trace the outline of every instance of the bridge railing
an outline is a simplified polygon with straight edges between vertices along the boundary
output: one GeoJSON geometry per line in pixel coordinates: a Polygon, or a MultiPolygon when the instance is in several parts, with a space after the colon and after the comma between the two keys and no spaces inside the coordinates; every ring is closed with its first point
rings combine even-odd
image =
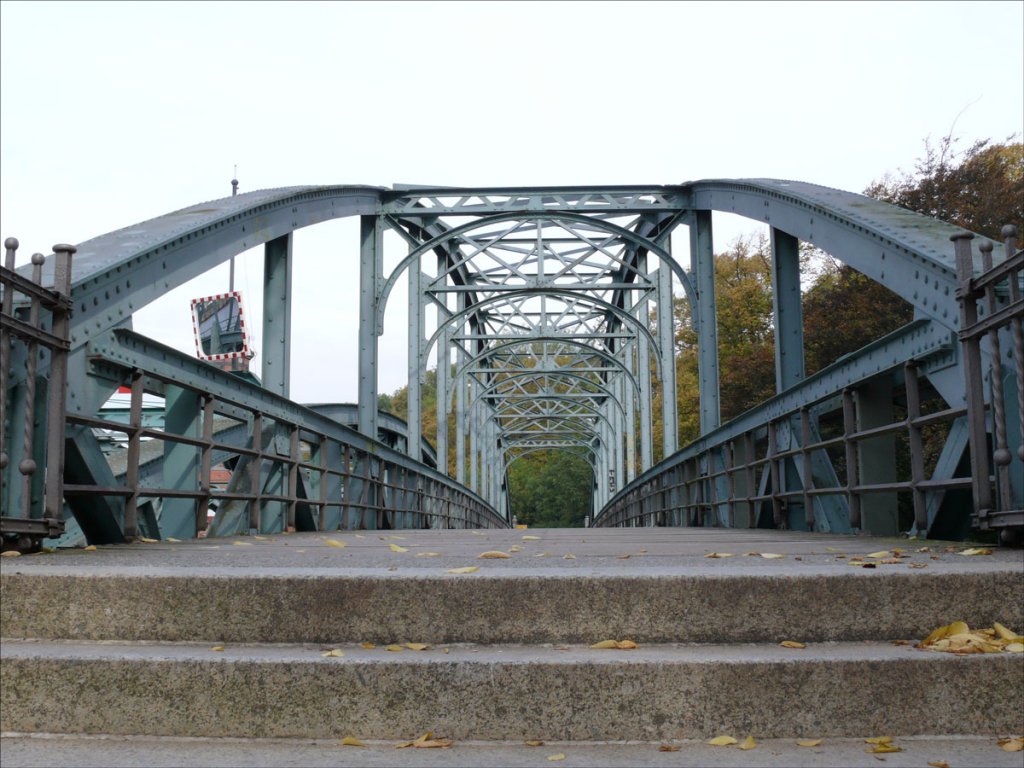
{"type": "Polygon", "coordinates": [[[976,277],[970,233],[954,237],[959,286],[957,296],[961,311],[961,328],[959,336],[964,352],[964,372],[966,385],[973,482],[974,525],[982,530],[1024,526],[1024,509],[1013,504],[1011,469],[1014,449],[1020,461],[1024,462],[1024,312],[1021,283],[1024,268],[1024,250],[1018,250],[1016,226],[1003,227],[1005,257],[998,265],[993,262],[993,242],[985,240],[979,245],[982,273],[976,277]],[[1015,393],[1004,392],[1003,353],[1005,345],[1001,338],[1008,328],[1010,332],[1010,358],[1016,384],[1015,393]],[[989,376],[985,376],[982,363],[982,341],[988,344],[989,376]],[[1016,395],[1016,413],[1007,413],[1007,394],[1016,395]],[[986,419],[992,421],[990,448],[986,419]],[[986,408],[984,393],[987,387],[991,409],[986,408]],[[1017,445],[1009,444],[1010,435],[1015,433],[1017,445]]]}
{"type": "Polygon", "coordinates": [[[44,536],[58,535],[64,528],[62,493],[64,454],[64,404],[69,344],[71,261],[75,248],[69,245],[55,245],[54,285],[52,289],[42,287],[42,273],[45,257],[38,253],[31,256],[32,271],[30,280],[14,271],[18,239],[8,238],[5,242],[5,259],[0,271],[2,291],[0,319],[0,506],[4,507],[0,521],[0,534],[3,538],[16,540],[19,547],[29,547],[44,536]],[[15,412],[9,402],[8,373],[13,362],[26,366],[26,385],[22,391],[23,401],[15,412]],[[5,487],[7,478],[13,479],[15,473],[5,471],[16,460],[20,477],[17,488],[5,487]],[[50,368],[47,377],[36,377],[41,361],[50,368]],[[24,423],[15,424],[15,413],[25,414],[24,423]]]}
{"type": "MultiPolygon", "coordinates": [[[[890,422],[863,428],[857,414],[858,386],[847,387],[838,394],[820,398],[721,440],[708,442],[700,450],[684,451],[641,476],[610,502],[595,521],[596,526],[670,525],[804,528],[808,530],[850,530],[870,527],[862,511],[866,500],[875,495],[911,494],[916,529],[926,531],[941,493],[971,487],[971,477],[926,478],[925,432],[938,428],[945,432],[966,415],[966,408],[945,408],[922,413],[918,365],[911,361],[903,367],[906,416],[890,422]],[[879,482],[864,469],[863,452],[875,441],[888,439],[905,453],[896,462],[910,471],[907,479],[879,482]],[[832,499],[831,509],[840,511],[841,519],[831,518],[823,525],[824,506],[815,499],[832,499]],[[830,465],[836,470],[832,475],[822,469],[830,465]],[[892,440],[903,433],[906,439],[892,440]]],[[[746,414],[756,418],[758,408],[746,414]]]]}
{"type": "Polygon", "coordinates": [[[598,526],[681,525],[768,526],[837,531],[861,529],[892,534],[897,501],[912,509],[913,530],[934,535],[937,516],[942,515],[940,535],[961,539],[970,528],[1019,530],[1024,524],[1024,513],[1013,505],[1024,477],[1013,478],[1023,460],[1024,344],[1021,274],[1024,256],[1015,246],[1015,229],[1006,228],[1006,258],[994,266],[991,242],[980,246],[982,274],[975,276],[969,233],[954,238],[960,278],[962,368],[968,394],[965,405],[948,408],[922,374],[956,364],[952,339],[926,320],[919,320],[849,356],[701,438],[637,478],[606,505],[593,522],[598,526]],[[892,406],[887,419],[871,412],[870,391],[881,383],[892,406]],[[879,523],[879,498],[892,513],[888,522],[879,523]],[[895,364],[900,349],[914,349],[905,362],[895,364]],[[1003,359],[1010,359],[1014,375],[1004,375],[1003,359]],[[968,470],[961,461],[968,452],[972,463],[968,470]],[[898,354],[874,354],[887,346],[898,354]],[[972,493],[974,514],[968,513],[972,493]]]}
{"type": "MultiPolygon", "coordinates": [[[[307,408],[130,331],[118,329],[89,344],[90,367],[105,379],[123,382],[131,391],[128,422],[75,414],[67,415],[70,429],[115,431],[127,436],[126,456],[119,477],[109,472],[106,484],[67,484],[63,493],[84,516],[97,509],[96,498],[101,497],[113,512],[124,538],[171,536],[190,537],[206,531],[210,506],[218,509],[209,535],[296,530],[456,527],[507,527],[507,523],[482,499],[439,472],[307,408]],[[166,415],[163,430],[143,425],[143,399],[146,394],[165,398],[166,415]],[[140,477],[140,467],[155,449],[163,455],[162,475],[140,477]],[[227,488],[218,488],[212,477],[216,462],[231,466],[227,488]],[[218,439],[231,421],[248,437],[229,442],[218,439]],[[85,496],[93,503],[75,504],[85,496]]],[[[88,522],[79,520],[88,535],[88,522]]]]}

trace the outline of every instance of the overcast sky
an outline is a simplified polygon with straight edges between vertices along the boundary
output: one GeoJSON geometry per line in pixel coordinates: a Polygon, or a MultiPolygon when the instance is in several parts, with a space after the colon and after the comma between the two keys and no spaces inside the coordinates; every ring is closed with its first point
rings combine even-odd
{"type": "MultiPolygon", "coordinates": [[[[951,131],[964,148],[980,137],[1001,140],[1024,133],[1023,2],[1018,2],[416,3],[158,3],[0,2],[0,235],[20,237],[24,257],[63,241],[74,243],[196,203],[228,195],[234,165],[243,191],[304,184],[426,184],[474,186],[675,183],[704,178],[766,177],[796,179],[858,192],[885,174],[912,167],[927,137],[937,140],[951,131]]],[[[347,220],[297,232],[292,396],[301,402],[355,400],[357,223],[347,220]]],[[[227,289],[226,266],[170,294],[136,315],[135,329],[194,353],[187,300],[227,289]]],[[[379,389],[388,393],[405,382],[405,299],[398,291],[386,323],[379,389]]],[[[262,256],[260,251],[239,258],[236,286],[244,291],[249,314],[258,319],[262,256]]],[[[745,226],[716,218],[717,248],[745,226]]],[[[394,243],[388,262],[406,249],[394,243]]]]}

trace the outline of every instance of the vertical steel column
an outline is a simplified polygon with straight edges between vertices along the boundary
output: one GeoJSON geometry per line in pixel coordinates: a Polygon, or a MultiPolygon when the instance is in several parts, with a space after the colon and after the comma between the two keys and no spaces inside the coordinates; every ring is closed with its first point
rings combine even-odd
{"type": "MultiPolygon", "coordinates": [[[[466,482],[466,424],[467,384],[468,374],[464,372],[459,375],[454,384],[456,389],[456,480],[462,484],[466,482]]],[[[466,363],[465,343],[464,341],[458,345],[456,361],[457,370],[462,370],[466,363]]],[[[457,311],[461,314],[465,310],[467,301],[465,292],[460,292],[457,296],[457,311]]],[[[460,335],[464,335],[465,323],[463,319],[457,331],[460,335]]]]}
{"type": "Polygon", "coordinates": [[[377,440],[378,393],[377,389],[378,343],[378,330],[376,320],[378,285],[382,268],[382,231],[379,216],[361,216],[360,269],[359,355],[358,420],[359,431],[372,439],[377,440]]]}
{"type": "MultiPolygon", "coordinates": [[[[677,425],[676,374],[674,348],[674,323],[672,281],[672,273],[667,264],[662,263],[658,270],[658,322],[661,365],[663,440],[663,458],[667,458],[677,451],[677,425]]],[[[670,251],[670,241],[666,240],[664,248],[670,251]]]]}
{"type": "Polygon", "coordinates": [[[691,316],[698,334],[698,363],[700,418],[700,430],[702,435],[720,426],[720,397],[718,363],[718,350],[715,287],[715,270],[712,231],[712,211],[693,211],[693,219],[690,229],[691,271],[696,273],[697,306],[692,308],[691,316]]]}
{"type": "Polygon", "coordinates": [[[773,227],[771,230],[774,332],[775,336],[776,391],[780,392],[793,386],[803,380],[805,372],[799,258],[799,239],[773,227]]]}
{"type": "MultiPolygon", "coordinates": [[[[640,386],[640,416],[641,470],[646,472],[653,464],[653,423],[652,414],[650,345],[645,334],[638,333],[638,378],[640,386]]],[[[650,328],[648,293],[644,290],[637,304],[637,315],[642,328],[650,328]]],[[[637,257],[637,268],[640,275],[648,276],[646,252],[638,252],[637,257]]]]}
{"type": "MultiPolygon", "coordinates": [[[[51,360],[47,406],[47,429],[44,507],[43,518],[58,521],[63,519],[63,505],[65,425],[68,355],[66,350],[51,349],[51,360]]],[[[77,248],[67,244],[56,244],[53,248],[55,255],[54,290],[63,296],[71,298],[71,259],[77,248]]],[[[60,339],[69,339],[69,309],[53,307],[51,332],[60,339]]],[[[7,391],[0,387],[0,397],[6,399],[7,391]]],[[[0,418],[0,431],[2,431],[2,418],[0,418]]]]}
{"type": "MultiPolygon", "coordinates": [[[[626,424],[626,482],[632,482],[636,476],[636,411],[635,392],[631,381],[626,380],[623,384],[625,388],[624,404],[626,424]]],[[[624,363],[631,374],[635,374],[634,356],[636,345],[628,341],[624,353],[626,357],[624,363]]]]}
{"type": "MultiPolygon", "coordinates": [[[[420,263],[418,255],[408,267],[408,329],[407,354],[407,454],[418,462],[422,459],[421,412],[421,379],[423,366],[424,326],[424,307],[420,263]]],[[[415,250],[410,244],[410,251],[415,250]]]]}
{"type": "Polygon", "coordinates": [[[264,250],[264,279],[262,345],[262,381],[264,388],[285,397],[289,397],[290,385],[291,293],[292,283],[292,235],[290,233],[266,242],[264,250]]]}
{"type": "MultiPolygon", "coordinates": [[[[447,406],[448,384],[450,376],[450,362],[449,339],[451,330],[448,324],[451,314],[448,308],[448,293],[442,291],[436,295],[436,301],[440,303],[437,309],[437,321],[441,331],[437,343],[436,396],[436,404],[437,428],[435,440],[437,459],[437,469],[445,475],[449,475],[448,449],[448,410],[447,406]]],[[[438,256],[438,276],[442,289],[447,282],[449,255],[444,253],[438,256]]]]}
{"type": "MultiPolygon", "coordinates": [[[[966,390],[966,397],[974,510],[977,521],[985,521],[994,508],[994,497],[990,476],[990,462],[986,424],[984,385],[980,344],[980,337],[971,337],[963,340],[961,344],[966,390]]],[[[960,327],[966,330],[978,322],[977,303],[970,293],[974,270],[971,241],[974,235],[968,233],[960,233],[951,237],[954,244],[958,281],[957,297],[960,305],[960,327]]]]}
{"type": "Polygon", "coordinates": [[[478,432],[478,401],[473,397],[478,386],[475,380],[469,383],[469,399],[470,405],[468,417],[469,441],[469,469],[468,473],[469,481],[469,486],[473,491],[478,491],[477,476],[478,432]]]}
{"type": "MultiPolygon", "coordinates": [[[[202,422],[203,404],[197,392],[168,384],[165,389],[165,431],[170,434],[176,434],[191,438],[200,438],[202,434],[202,422]]],[[[196,446],[169,441],[164,441],[163,480],[164,487],[177,490],[199,491],[200,451],[196,446]]],[[[164,498],[159,522],[161,538],[173,537],[186,539],[196,537],[196,499],[182,498],[164,498]]]]}

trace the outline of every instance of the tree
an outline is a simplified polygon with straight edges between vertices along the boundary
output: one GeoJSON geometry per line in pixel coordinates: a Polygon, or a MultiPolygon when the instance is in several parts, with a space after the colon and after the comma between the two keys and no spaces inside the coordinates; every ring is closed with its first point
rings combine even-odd
{"type": "Polygon", "coordinates": [[[1024,143],[1010,143],[1012,136],[1003,143],[992,143],[992,139],[978,140],[962,153],[957,152],[955,146],[957,140],[947,134],[936,147],[926,140],[924,157],[917,160],[913,173],[901,172],[897,178],[887,175],[864,190],[866,195],[948,222],[996,240],[1001,240],[1000,230],[1003,225],[1015,224],[1020,232],[1024,223],[1024,143]]]}

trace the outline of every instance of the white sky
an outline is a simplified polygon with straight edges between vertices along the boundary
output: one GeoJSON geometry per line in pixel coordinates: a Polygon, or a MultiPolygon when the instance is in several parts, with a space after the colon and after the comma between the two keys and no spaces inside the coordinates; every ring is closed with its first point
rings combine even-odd
{"type": "MultiPolygon", "coordinates": [[[[1024,2],[432,3],[212,3],[0,2],[0,237],[18,236],[24,258],[57,242],[76,242],[205,200],[226,196],[235,163],[242,191],[303,184],[426,184],[474,186],[675,183],[703,178],[764,177],[796,179],[859,192],[882,175],[913,167],[927,137],[937,140],[952,130],[963,148],[979,138],[1003,139],[1024,133],[1024,2]]],[[[356,397],[357,222],[345,220],[296,233],[292,397],[300,401],[353,401],[356,397]]],[[[193,354],[188,299],[228,289],[226,265],[135,314],[135,328],[193,354]]],[[[405,297],[395,291],[382,340],[381,392],[389,392],[405,383],[405,297]]],[[[259,325],[262,255],[261,248],[238,259],[236,287],[244,291],[251,324],[259,325]]],[[[757,226],[716,217],[716,247],[757,226]]],[[[405,253],[405,246],[388,239],[388,263],[405,253]]]]}

